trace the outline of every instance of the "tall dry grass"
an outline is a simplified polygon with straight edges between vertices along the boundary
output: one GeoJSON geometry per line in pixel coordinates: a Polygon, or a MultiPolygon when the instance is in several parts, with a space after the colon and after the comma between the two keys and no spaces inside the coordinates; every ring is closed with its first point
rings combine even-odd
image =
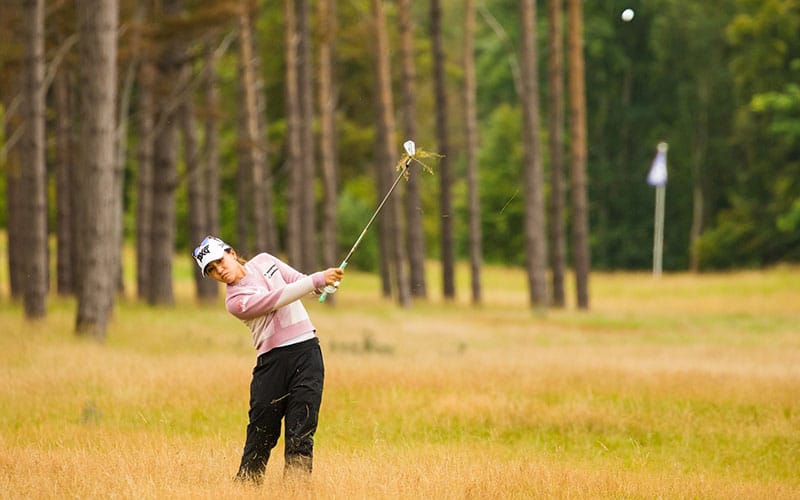
{"type": "Polygon", "coordinates": [[[73,337],[74,301],[52,297],[48,319],[34,324],[22,320],[21,307],[2,298],[0,305],[0,497],[7,498],[326,498],[800,498],[800,287],[800,268],[707,275],[667,275],[658,281],[645,274],[594,274],[592,311],[533,311],[527,307],[524,276],[517,270],[494,267],[486,270],[486,302],[480,309],[469,306],[467,296],[448,303],[437,296],[406,311],[377,298],[375,277],[351,272],[334,308],[307,301],[322,341],[326,364],[326,386],[316,441],[314,473],[308,482],[283,478],[282,442],[274,451],[263,487],[243,487],[232,482],[244,437],[252,353],[246,328],[224,312],[221,305],[195,305],[188,280],[180,282],[177,307],[149,308],[124,299],[119,306],[105,345],[73,337]]]}

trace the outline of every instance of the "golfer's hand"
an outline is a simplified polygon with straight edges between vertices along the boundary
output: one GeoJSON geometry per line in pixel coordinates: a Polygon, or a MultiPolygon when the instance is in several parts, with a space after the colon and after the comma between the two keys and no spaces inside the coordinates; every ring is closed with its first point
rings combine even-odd
{"type": "Polygon", "coordinates": [[[344,274],[344,270],[339,268],[328,268],[324,273],[325,281],[326,285],[337,287],[342,279],[344,274]]]}
{"type": "Polygon", "coordinates": [[[341,280],[344,274],[344,270],[341,268],[329,268],[323,272],[326,284],[322,291],[319,301],[323,303],[328,295],[336,293],[338,289],[341,280]]]}

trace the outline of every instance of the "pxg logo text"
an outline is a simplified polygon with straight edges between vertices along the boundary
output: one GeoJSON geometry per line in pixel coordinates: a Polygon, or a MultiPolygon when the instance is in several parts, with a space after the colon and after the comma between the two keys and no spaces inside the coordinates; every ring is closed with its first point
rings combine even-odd
{"type": "Polygon", "coordinates": [[[203,262],[204,257],[210,253],[209,246],[210,245],[206,245],[198,252],[196,256],[196,260],[200,263],[204,263],[203,262]]]}

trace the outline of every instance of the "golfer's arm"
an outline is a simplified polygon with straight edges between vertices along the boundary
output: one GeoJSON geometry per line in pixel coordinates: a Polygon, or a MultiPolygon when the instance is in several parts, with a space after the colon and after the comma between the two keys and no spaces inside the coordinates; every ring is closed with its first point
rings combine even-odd
{"type": "Polygon", "coordinates": [[[287,285],[280,290],[280,296],[272,309],[278,309],[307,295],[316,289],[325,286],[324,272],[318,272],[287,285]]]}
{"type": "Polygon", "coordinates": [[[325,279],[324,272],[318,272],[278,288],[268,291],[264,289],[252,289],[252,293],[239,293],[228,298],[226,305],[229,312],[240,319],[250,319],[270,313],[290,303],[300,299],[304,296],[325,285],[325,279]]]}

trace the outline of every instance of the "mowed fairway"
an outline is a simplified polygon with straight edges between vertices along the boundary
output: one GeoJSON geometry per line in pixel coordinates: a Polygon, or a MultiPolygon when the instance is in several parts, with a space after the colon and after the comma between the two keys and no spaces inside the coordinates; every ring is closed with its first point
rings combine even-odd
{"type": "MultiPolygon", "coordinates": [[[[432,299],[405,311],[378,297],[376,277],[350,271],[333,309],[309,299],[306,304],[318,328],[326,360],[326,386],[316,442],[313,478],[304,484],[283,480],[283,441],[276,447],[262,488],[243,487],[232,482],[244,439],[250,375],[254,359],[247,328],[225,312],[221,302],[204,306],[194,304],[188,270],[181,267],[175,308],[153,308],[122,300],[104,346],[73,336],[74,300],[50,298],[48,319],[36,324],[24,321],[19,304],[10,305],[6,295],[0,302],[0,498],[482,498],[800,498],[800,268],[784,267],[762,272],[699,275],[593,274],[591,311],[531,311],[522,271],[495,267],[484,270],[485,305],[471,308],[465,292],[452,304],[438,298],[437,269],[430,268],[432,299]]],[[[459,269],[458,284],[465,291],[469,282],[464,269],[459,269]]]]}

